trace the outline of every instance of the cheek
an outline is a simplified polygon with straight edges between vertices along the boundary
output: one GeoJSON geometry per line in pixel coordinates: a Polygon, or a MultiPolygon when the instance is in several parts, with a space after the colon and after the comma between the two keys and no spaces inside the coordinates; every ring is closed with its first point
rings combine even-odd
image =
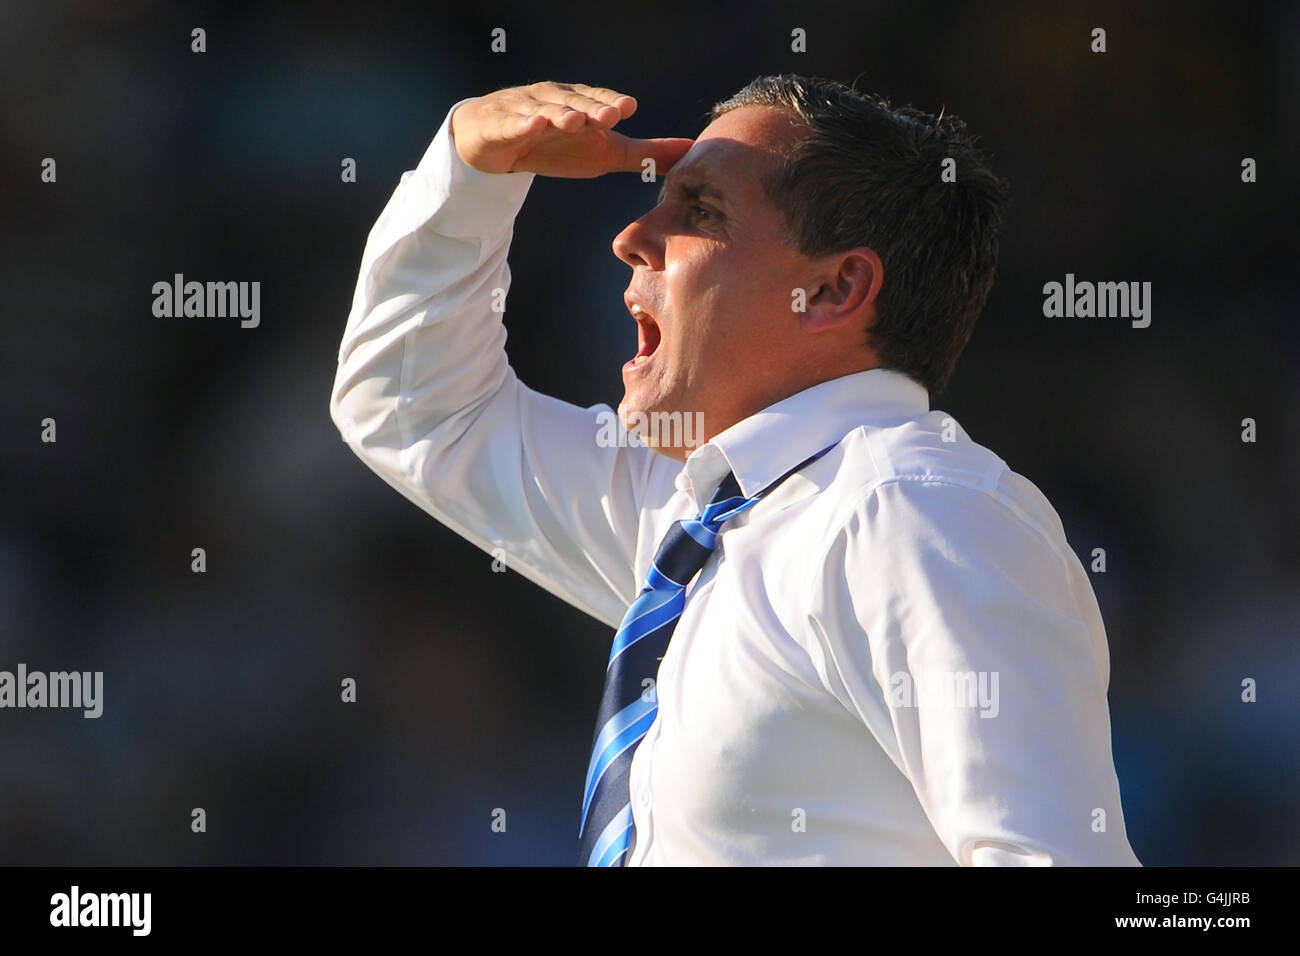
{"type": "Polygon", "coordinates": [[[706,308],[695,263],[680,260],[666,267],[665,274],[664,293],[671,324],[665,331],[660,347],[667,354],[677,357],[690,352],[692,342],[696,340],[700,318],[706,308]]]}
{"type": "Polygon", "coordinates": [[[740,357],[761,352],[772,331],[767,325],[792,314],[790,289],[783,287],[786,276],[755,265],[763,251],[755,248],[729,248],[722,251],[705,243],[689,247],[679,245],[665,263],[665,288],[675,328],[665,343],[675,365],[683,369],[726,366],[740,357]]]}
{"type": "Polygon", "coordinates": [[[738,274],[733,261],[735,257],[730,251],[718,243],[694,237],[680,237],[677,243],[666,250],[664,275],[667,291],[673,305],[688,312],[698,312],[701,306],[706,304],[710,295],[719,292],[725,292],[738,274]]]}
{"type": "Polygon", "coordinates": [[[664,276],[665,291],[672,316],[689,316],[697,306],[700,294],[702,265],[697,257],[680,255],[667,263],[664,276]]]}

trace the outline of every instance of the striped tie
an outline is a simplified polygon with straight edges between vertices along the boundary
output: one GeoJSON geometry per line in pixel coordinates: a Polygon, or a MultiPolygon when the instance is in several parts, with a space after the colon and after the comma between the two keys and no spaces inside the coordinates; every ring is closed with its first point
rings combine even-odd
{"type": "Polygon", "coordinates": [[[826,452],[828,448],[806,459],[753,497],[744,497],[734,476],[729,472],[699,517],[676,522],[665,535],[649,571],[645,585],[624,616],[612,646],[585,786],[579,835],[581,842],[578,864],[584,866],[621,866],[631,857],[635,842],[629,778],[635,748],[654,722],[657,711],[655,677],[685,603],[686,588],[713,551],[721,524],[753,506],[758,500],[795,472],[826,452]]]}

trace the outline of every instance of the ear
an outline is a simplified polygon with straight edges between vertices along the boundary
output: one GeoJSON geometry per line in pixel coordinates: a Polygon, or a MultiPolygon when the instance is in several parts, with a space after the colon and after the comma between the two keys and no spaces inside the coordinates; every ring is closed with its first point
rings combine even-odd
{"type": "Polygon", "coordinates": [[[799,313],[802,329],[814,333],[827,331],[857,323],[865,329],[874,319],[876,302],[883,280],[883,270],[878,254],[868,247],[861,247],[824,258],[821,269],[816,274],[818,282],[809,292],[806,302],[806,311],[799,313]]]}

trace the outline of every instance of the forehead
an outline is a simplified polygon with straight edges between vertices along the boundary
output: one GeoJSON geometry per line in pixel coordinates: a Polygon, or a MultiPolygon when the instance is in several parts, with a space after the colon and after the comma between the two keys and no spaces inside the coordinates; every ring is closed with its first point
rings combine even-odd
{"type": "Polygon", "coordinates": [[[730,110],[711,122],[699,136],[697,142],[718,138],[730,138],[766,151],[782,153],[788,148],[802,123],[791,111],[778,107],[756,106],[746,106],[730,110]]]}
{"type": "Polygon", "coordinates": [[[705,179],[719,188],[746,191],[757,186],[757,177],[786,155],[799,130],[798,120],[787,111],[778,108],[750,106],[734,109],[713,120],[700,134],[691,148],[669,173],[669,180],[705,179]]]}

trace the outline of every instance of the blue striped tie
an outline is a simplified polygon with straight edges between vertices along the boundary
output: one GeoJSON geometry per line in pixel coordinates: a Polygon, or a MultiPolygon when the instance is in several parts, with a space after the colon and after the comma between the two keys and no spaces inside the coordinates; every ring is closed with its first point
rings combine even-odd
{"type": "Polygon", "coordinates": [[[758,500],[799,469],[829,451],[829,446],[801,463],[754,496],[745,498],[733,474],[728,473],[699,517],[677,521],[664,536],[641,591],[624,616],[612,646],[585,786],[579,835],[581,842],[578,864],[584,866],[625,866],[636,843],[628,779],[634,751],[656,718],[657,704],[654,680],[684,606],[686,588],[713,551],[721,524],[753,506],[758,500]]]}

